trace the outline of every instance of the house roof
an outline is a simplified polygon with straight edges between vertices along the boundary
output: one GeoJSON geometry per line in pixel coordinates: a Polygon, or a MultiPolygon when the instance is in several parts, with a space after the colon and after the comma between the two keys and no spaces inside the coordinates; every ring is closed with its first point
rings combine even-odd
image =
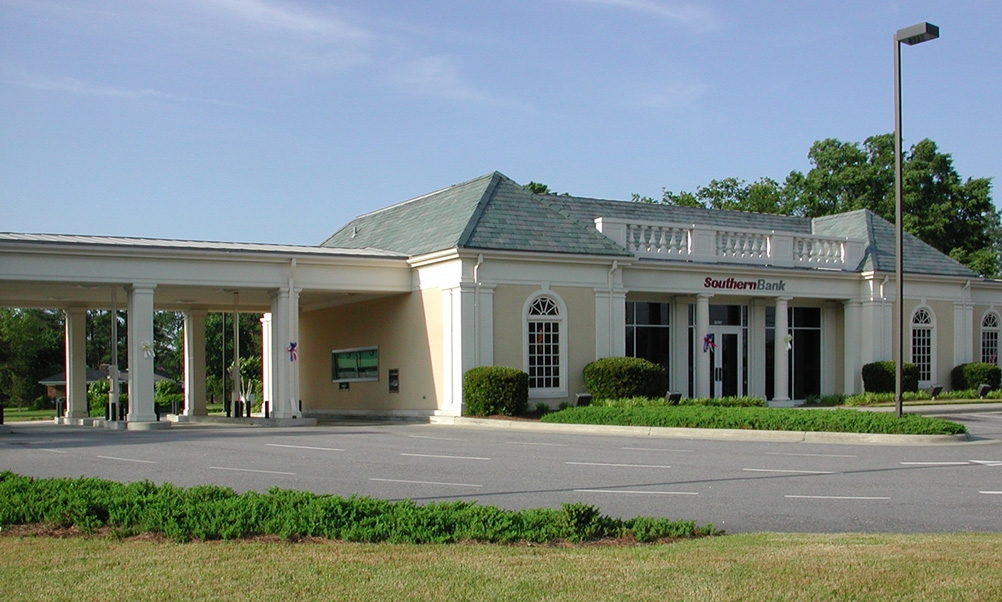
{"type": "MultiPolygon", "coordinates": [[[[357,217],[326,240],[322,247],[348,249],[377,249],[413,256],[452,249],[490,250],[611,256],[631,256],[627,250],[596,230],[594,220],[599,218],[682,224],[695,224],[723,229],[748,229],[849,238],[864,241],[868,250],[855,271],[894,271],[895,226],[867,210],[814,218],[586,198],[563,195],[543,195],[532,193],[499,172],[493,173],[357,217]]],[[[905,234],[905,272],[968,277],[977,277],[974,272],[914,236],[905,234]]]]}

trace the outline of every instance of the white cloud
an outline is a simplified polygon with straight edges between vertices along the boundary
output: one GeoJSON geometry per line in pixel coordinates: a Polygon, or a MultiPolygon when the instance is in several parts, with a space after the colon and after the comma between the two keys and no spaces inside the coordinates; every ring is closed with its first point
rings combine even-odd
{"type": "Polygon", "coordinates": [[[139,99],[143,98],[185,103],[191,102],[216,105],[239,106],[232,103],[216,99],[198,98],[177,95],[150,88],[124,88],[104,85],[69,77],[54,78],[40,75],[30,75],[20,78],[11,79],[7,78],[0,80],[11,84],[19,85],[34,89],[93,96],[139,99]]]}
{"type": "Polygon", "coordinates": [[[719,27],[717,20],[707,9],[692,3],[660,2],[656,0],[573,0],[577,2],[583,2],[636,11],[661,18],[667,19],[699,32],[713,31],[719,27]]]}
{"type": "Polygon", "coordinates": [[[684,83],[675,83],[642,95],[634,100],[634,104],[644,107],[662,110],[672,110],[684,108],[693,104],[706,94],[706,86],[702,84],[684,83]]]}
{"type": "Polygon", "coordinates": [[[460,68],[453,60],[443,56],[430,56],[410,61],[404,65],[395,78],[396,83],[409,90],[418,92],[424,95],[440,97],[464,101],[487,102],[491,100],[488,95],[464,83],[460,68]]]}

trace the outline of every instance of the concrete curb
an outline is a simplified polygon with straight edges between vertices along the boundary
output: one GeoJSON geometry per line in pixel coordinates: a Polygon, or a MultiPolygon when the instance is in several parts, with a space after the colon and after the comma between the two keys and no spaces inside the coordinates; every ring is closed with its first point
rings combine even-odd
{"type": "Polygon", "coordinates": [[[435,416],[430,419],[430,424],[465,426],[526,432],[545,432],[571,434],[580,434],[735,441],[765,441],[769,442],[888,445],[930,445],[953,444],[972,442],[969,435],[910,435],[785,431],[775,431],[732,429],[711,429],[591,425],[542,423],[533,421],[444,416],[435,416]]]}
{"type": "Polygon", "coordinates": [[[317,425],[317,420],[312,418],[289,418],[281,419],[257,417],[247,418],[243,417],[239,418],[219,416],[187,416],[171,414],[166,414],[166,421],[170,423],[175,422],[181,424],[210,424],[236,426],[279,427],[292,427],[299,426],[308,427],[317,425]]]}

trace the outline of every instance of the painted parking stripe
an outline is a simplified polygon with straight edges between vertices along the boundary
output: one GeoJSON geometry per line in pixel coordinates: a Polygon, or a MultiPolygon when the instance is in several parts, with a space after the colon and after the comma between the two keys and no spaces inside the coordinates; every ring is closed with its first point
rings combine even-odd
{"type": "Polygon", "coordinates": [[[924,462],[900,462],[901,465],[912,466],[950,466],[969,465],[969,462],[965,461],[928,461],[924,462]]]}
{"type": "Polygon", "coordinates": [[[754,472],[774,473],[797,474],[835,474],[834,472],[828,471],[793,470],[768,469],[748,468],[744,468],[743,471],[754,472]]]}
{"type": "Polygon", "coordinates": [[[507,444],[515,445],[538,446],[561,447],[568,447],[570,444],[560,443],[531,442],[508,441],[507,444]]]}
{"type": "Polygon", "coordinates": [[[368,480],[372,481],[396,483],[426,485],[464,487],[475,488],[483,487],[483,485],[477,484],[454,483],[444,482],[431,482],[408,480],[389,479],[381,478],[371,478],[368,480]]]}
{"type": "Polygon", "coordinates": [[[489,461],[491,458],[483,457],[474,457],[460,456],[442,455],[407,453],[400,453],[401,456],[430,458],[449,459],[474,460],[483,461],[489,461]]]}
{"type": "Polygon", "coordinates": [[[58,450],[47,448],[37,448],[41,451],[44,451],[53,453],[66,454],[70,453],[70,452],[62,450],[58,450]]]}
{"type": "Polygon", "coordinates": [[[97,456],[98,458],[105,459],[120,461],[139,463],[156,464],[159,462],[154,461],[134,459],[117,457],[105,456],[97,456]]]}
{"type": "Polygon", "coordinates": [[[270,474],[294,476],[297,473],[276,471],[260,470],[225,467],[211,466],[210,465],[209,469],[229,471],[247,472],[254,473],[270,474]]]}
{"type": "Polygon", "coordinates": [[[611,463],[602,463],[580,462],[569,461],[564,463],[568,465],[593,466],[613,467],[636,468],[650,468],[667,469],[672,466],[662,465],[625,464],[611,463]]]}
{"type": "Polygon", "coordinates": [[[989,495],[1002,495],[1002,491],[979,491],[979,493],[989,495]]]}
{"type": "Polygon", "coordinates": [[[449,441],[453,441],[464,442],[468,440],[460,438],[439,437],[420,435],[408,435],[409,438],[427,439],[432,440],[449,441]]]}
{"type": "Polygon", "coordinates": [[[302,449],[310,450],[331,451],[343,452],[346,449],[334,448],[319,447],[307,446],[293,445],[275,444],[265,444],[266,446],[283,448],[302,449]]]}
{"type": "Polygon", "coordinates": [[[970,460],[971,463],[988,466],[1002,466],[1002,461],[996,460],[984,461],[986,460],[970,460]]]}
{"type": "Polygon", "coordinates": [[[660,452],[683,453],[693,453],[695,450],[687,449],[671,449],[653,448],[631,447],[622,447],[621,450],[634,451],[651,451],[660,452]]]}
{"type": "Polygon", "coordinates": [[[685,492],[663,491],[624,490],[585,489],[574,489],[574,493],[594,493],[617,494],[650,495],[688,495],[693,496],[700,495],[696,492],[685,492]]]}
{"type": "Polygon", "coordinates": [[[837,500],[850,500],[873,501],[890,500],[890,497],[877,496],[873,497],[861,496],[831,496],[809,495],[784,495],[785,498],[798,499],[814,499],[837,500]]]}
{"type": "Polygon", "coordinates": [[[766,455],[794,456],[803,457],[818,457],[841,458],[856,458],[856,455],[836,454],[821,454],[799,453],[775,452],[767,452],[766,455]]]}

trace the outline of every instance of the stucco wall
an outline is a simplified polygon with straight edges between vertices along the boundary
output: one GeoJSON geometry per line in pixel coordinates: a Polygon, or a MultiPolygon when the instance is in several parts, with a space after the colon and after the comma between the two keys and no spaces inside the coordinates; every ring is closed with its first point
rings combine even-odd
{"type": "MultiPolygon", "coordinates": [[[[568,365],[564,368],[567,381],[567,397],[562,398],[530,399],[530,405],[544,401],[554,407],[564,401],[573,401],[577,393],[584,391],[582,371],[585,365],[595,360],[596,349],[595,308],[595,294],[593,289],[576,287],[554,287],[549,290],[562,300],[567,310],[563,341],[567,348],[568,365]]],[[[494,364],[508,366],[523,370],[525,361],[523,332],[525,328],[523,309],[527,299],[542,290],[539,286],[513,285],[498,285],[494,291],[493,301],[494,329],[494,364]]]]}
{"type": "Polygon", "coordinates": [[[423,291],[366,301],[303,313],[300,318],[300,387],[304,412],[345,411],[431,411],[436,409],[441,395],[442,320],[441,293],[437,288],[423,291]],[[379,349],[379,380],[375,382],[351,382],[347,391],[340,390],[331,378],[331,352],[335,350],[376,345],[379,349]],[[389,369],[399,369],[400,393],[389,393],[387,380],[389,369]]]}

